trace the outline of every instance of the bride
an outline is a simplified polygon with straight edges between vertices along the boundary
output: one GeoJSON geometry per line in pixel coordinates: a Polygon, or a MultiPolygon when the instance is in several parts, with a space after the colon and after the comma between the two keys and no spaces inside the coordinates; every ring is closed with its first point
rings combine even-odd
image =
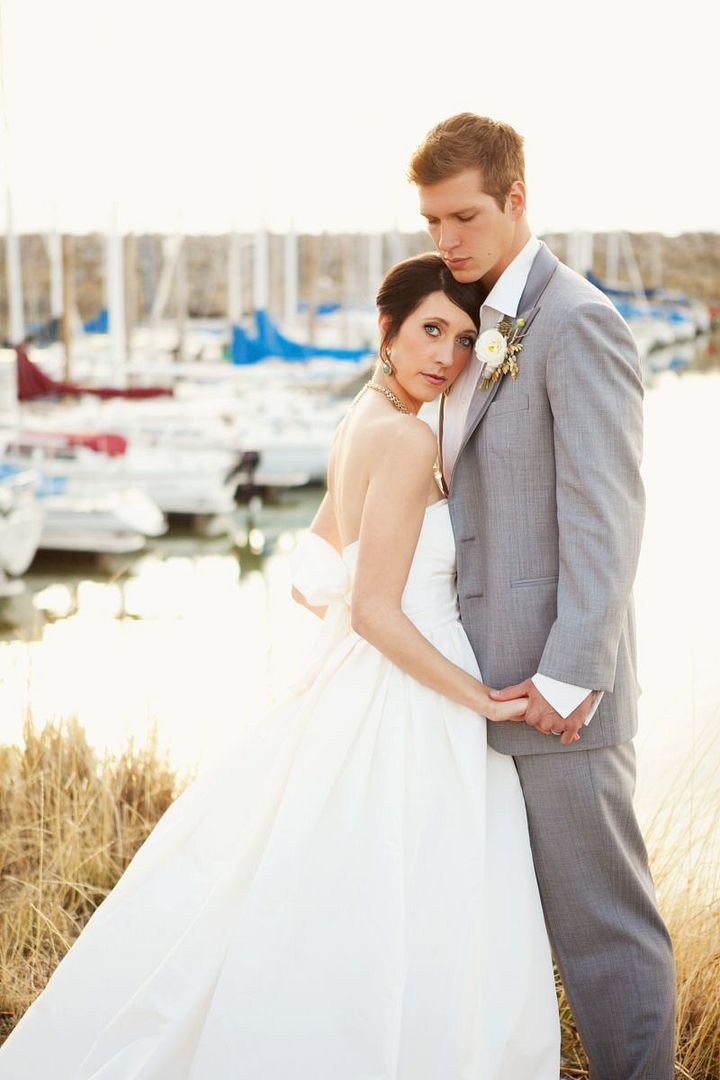
{"type": "Polygon", "coordinates": [[[453,538],[448,507],[433,478],[437,441],[417,410],[448,390],[474,350],[480,302],[477,286],[456,283],[438,255],[421,255],[390,269],[378,294],[382,362],[338,429],[330,461],[327,496],[296,552],[294,596],[324,619],[301,688],[268,716],[258,730],[191,786],[169,809],[0,1051],[2,1080],[525,1080],[558,1080],[559,1028],[550,954],[532,865],[523,799],[512,759],[486,747],[486,721],[522,719],[525,701],[491,701],[458,616],[453,538]]]}

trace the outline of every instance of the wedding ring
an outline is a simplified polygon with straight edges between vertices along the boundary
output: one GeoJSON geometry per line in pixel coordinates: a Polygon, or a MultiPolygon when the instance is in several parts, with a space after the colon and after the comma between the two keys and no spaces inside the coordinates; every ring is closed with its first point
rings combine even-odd
{"type": "Polygon", "coordinates": [[[551,729],[551,734],[556,736],[560,736],[562,733],[558,731],[552,730],[551,729]]]}

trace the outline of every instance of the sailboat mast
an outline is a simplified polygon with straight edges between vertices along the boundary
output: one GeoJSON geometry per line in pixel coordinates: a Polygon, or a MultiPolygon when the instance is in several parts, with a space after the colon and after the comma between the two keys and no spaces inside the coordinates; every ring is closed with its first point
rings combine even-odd
{"type": "Polygon", "coordinates": [[[110,226],[106,240],[106,288],[112,372],[112,381],[115,386],[122,386],[125,382],[126,335],[123,259],[123,244],[118,222],[118,209],[114,205],[111,216],[110,226]]]}
{"type": "Polygon", "coordinates": [[[62,285],[62,302],[60,326],[63,345],[63,380],[69,382],[71,378],[71,348],[72,326],[73,284],[73,257],[72,240],[69,235],[63,235],[61,247],[62,285]]]}
{"type": "Polygon", "coordinates": [[[298,305],[298,249],[297,236],[293,222],[290,222],[284,238],[284,302],[283,307],[286,332],[292,332],[296,322],[298,305]]]}
{"type": "Polygon", "coordinates": [[[253,302],[255,310],[267,311],[269,306],[269,239],[267,230],[263,223],[256,231],[255,235],[253,273],[253,302]]]}
{"type": "Polygon", "coordinates": [[[6,227],[5,248],[8,297],[8,336],[10,344],[15,345],[21,344],[25,337],[24,312],[21,269],[20,247],[19,238],[15,230],[13,202],[9,182],[6,188],[6,227]]]}
{"type": "Polygon", "coordinates": [[[14,211],[12,194],[11,143],[9,123],[7,114],[4,75],[5,70],[2,7],[0,3],[0,112],[2,116],[1,128],[2,146],[0,146],[0,159],[4,164],[6,207],[5,257],[8,295],[8,338],[12,345],[21,344],[25,337],[24,312],[22,284],[20,246],[19,238],[15,230],[14,211]]]}

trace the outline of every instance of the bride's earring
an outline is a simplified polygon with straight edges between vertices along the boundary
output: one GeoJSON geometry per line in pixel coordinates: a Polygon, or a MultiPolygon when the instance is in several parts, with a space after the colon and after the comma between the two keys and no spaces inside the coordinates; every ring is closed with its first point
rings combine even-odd
{"type": "Polygon", "coordinates": [[[391,349],[387,347],[381,351],[382,363],[382,369],[385,375],[390,376],[394,374],[394,368],[390,360],[391,354],[391,349]]]}

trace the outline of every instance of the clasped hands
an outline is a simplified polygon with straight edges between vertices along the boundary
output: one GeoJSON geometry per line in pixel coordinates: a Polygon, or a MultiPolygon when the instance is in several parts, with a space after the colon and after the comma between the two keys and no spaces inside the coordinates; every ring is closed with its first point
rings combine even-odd
{"type": "Polygon", "coordinates": [[[521,683],[498,690],[489,690],[489,695],[492,700],[499,703],[506,703],[524,701],[525,705],[524,709],[516,708],[511,712],[504,709],[498,710],[498,715],[487,717],[492,720],[512,720],[526,723],[540,733],[547,735],[559,735],[562,745],[568,745],[579,740],[581,731],[592,706],[593,698],[592,690],[583,701],[565,719],[547,702],[530,678],[521,683]]]}

